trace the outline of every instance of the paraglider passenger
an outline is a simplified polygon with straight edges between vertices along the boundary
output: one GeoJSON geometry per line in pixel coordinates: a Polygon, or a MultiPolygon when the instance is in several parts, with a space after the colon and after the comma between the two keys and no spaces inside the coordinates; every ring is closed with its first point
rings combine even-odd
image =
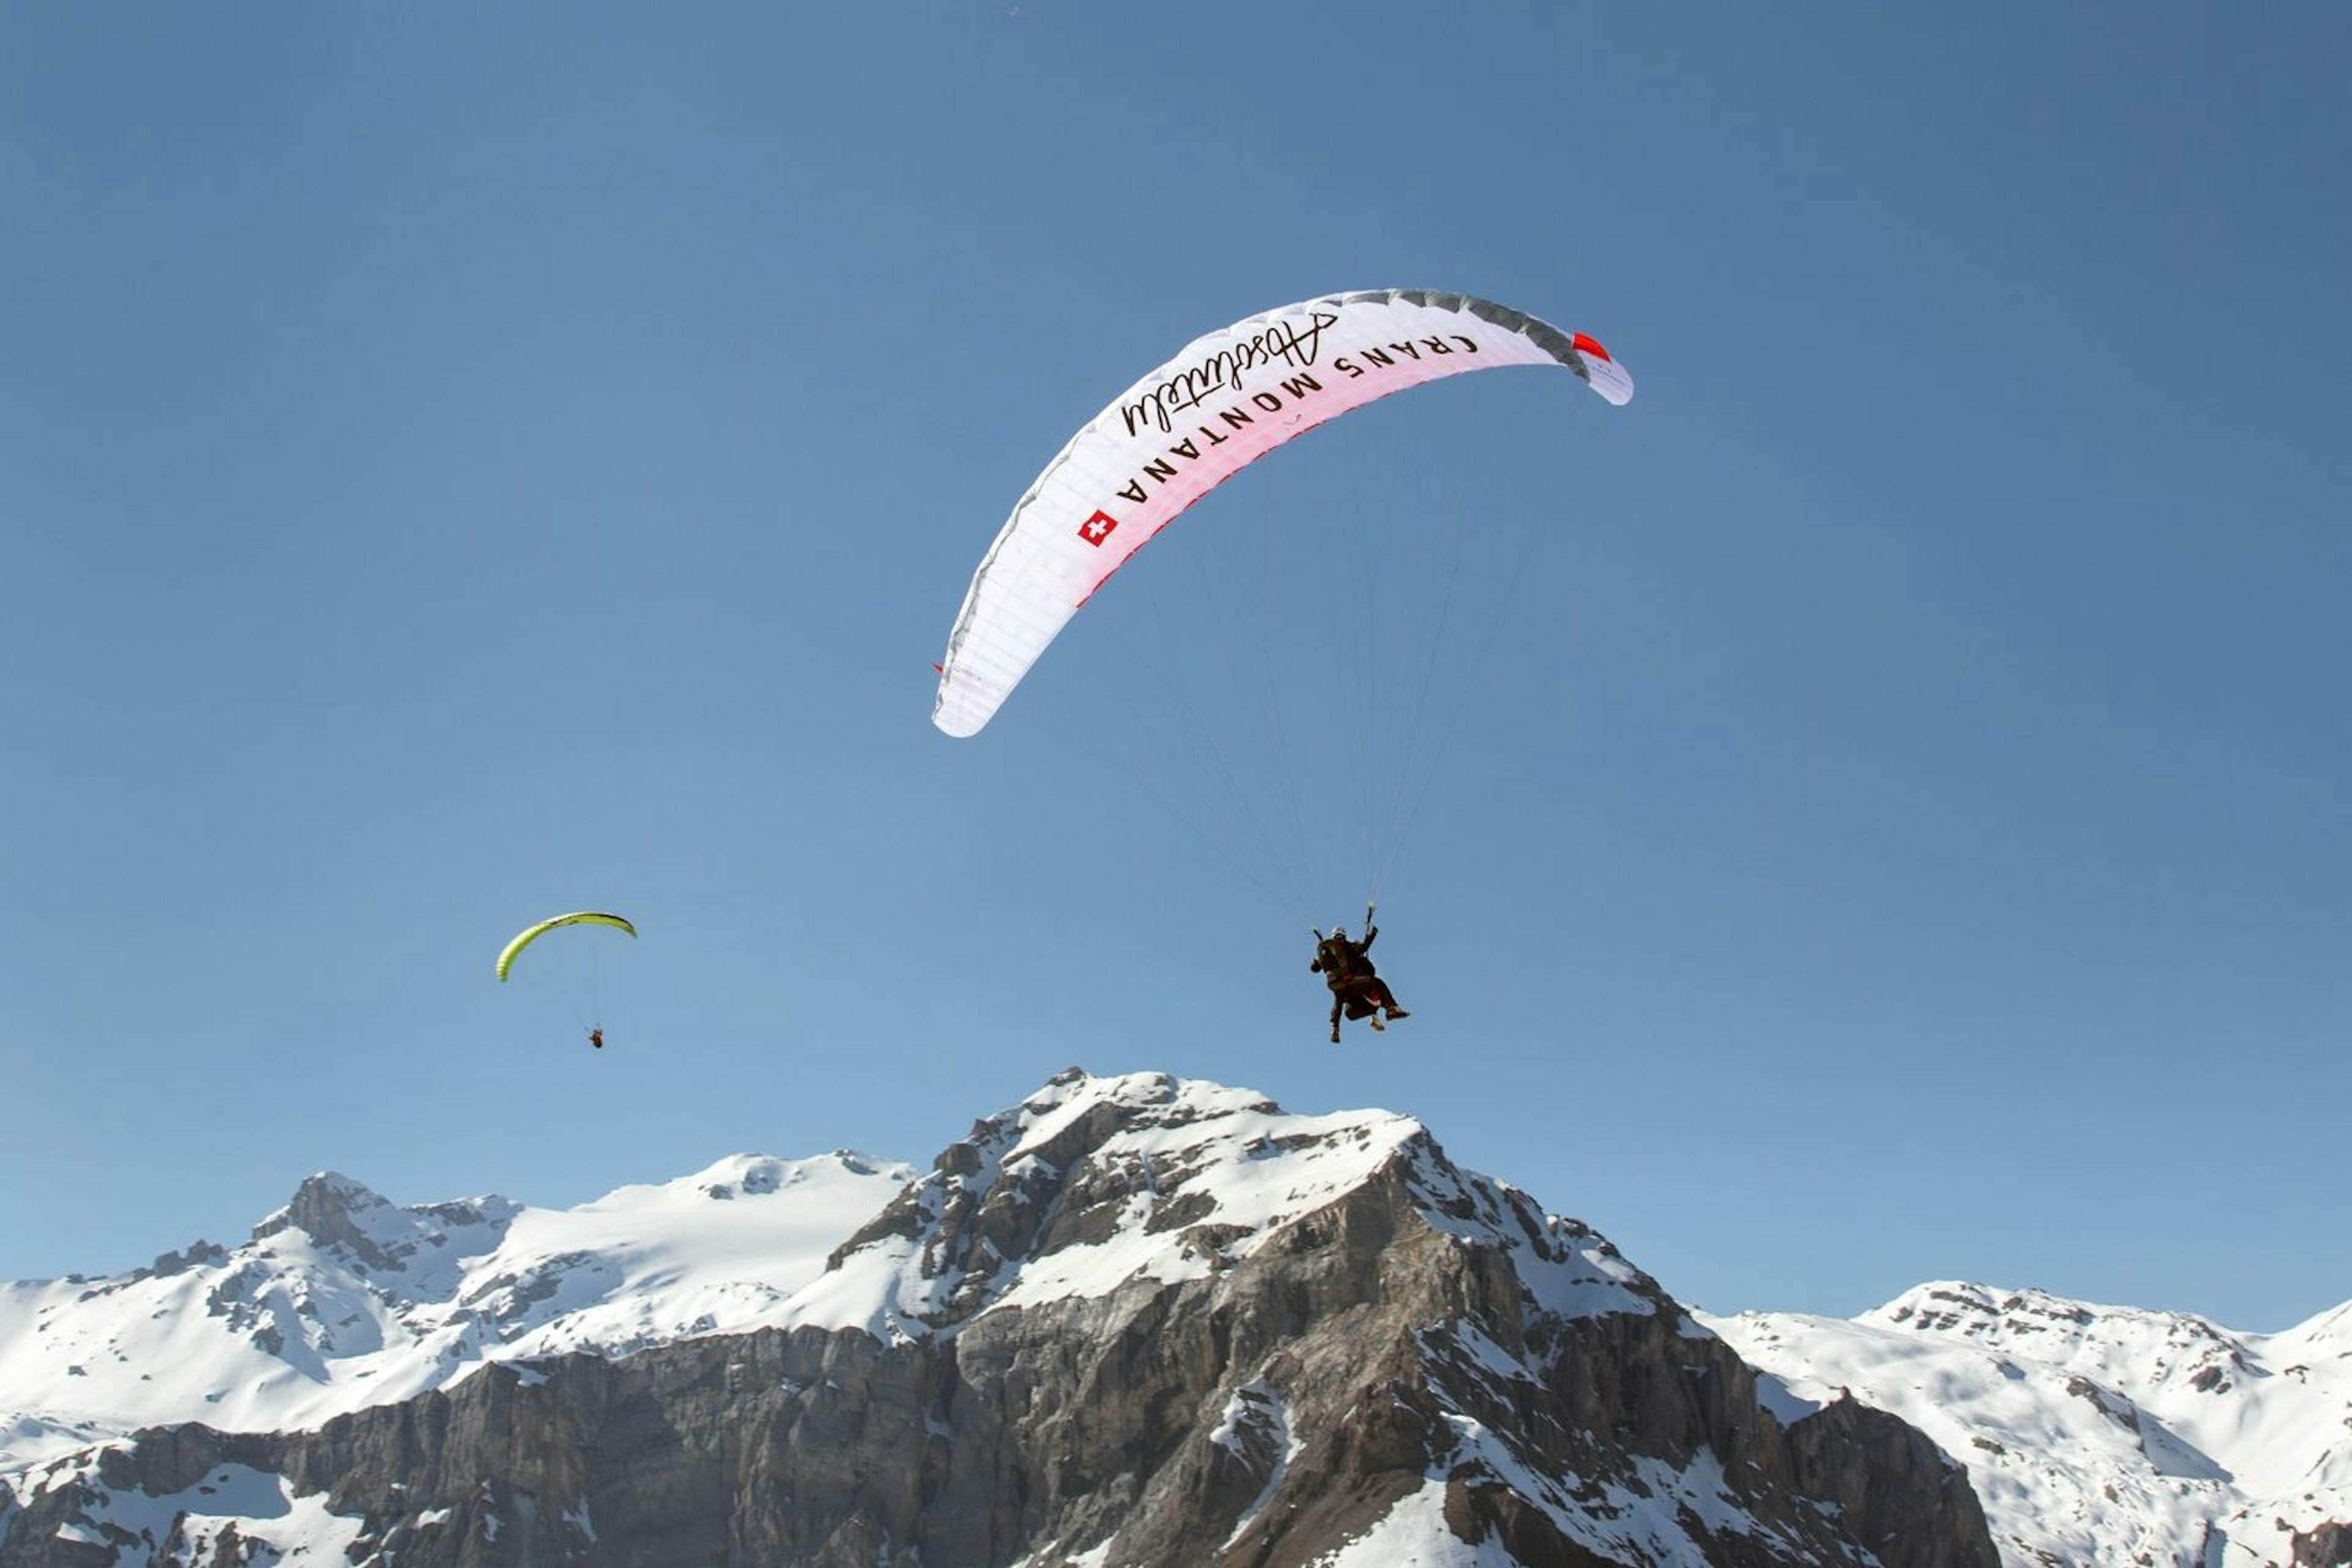
{"type": "Polygon", "coordinates": [[[602,1030],[600,1026],[589,1030],[589,1040],[593,1047],[601,1049],[604,1046],[604,1042],[602,1030]]]}
{"type": "Polygon", "coordinates": [[[1344,927],[1335,927],[1330,936],[1319,939],[1309,973],[1322,973],[1334,998],[1330,1019],[1332,1042],[1339,1042],[1341,1017],[1368,1018],[1373,1030],[1384,1030],[1383,1013],[1389,1021],[1408,1017],[1409,1012],[1398,1005],[1386,982],[1379,977],[1367,952],[1378,935],[1378,926],[1369,926],[1361,942],[1350,941],[1344,927]]]}

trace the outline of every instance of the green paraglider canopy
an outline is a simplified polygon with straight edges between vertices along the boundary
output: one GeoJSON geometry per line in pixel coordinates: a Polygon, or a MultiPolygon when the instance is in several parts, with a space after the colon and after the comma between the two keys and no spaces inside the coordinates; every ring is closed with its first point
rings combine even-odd
{"type": "Polygon", "coordinates": [[[563,927],[583,924],[604,925],[617,929],[635,938],[637,934],[635,927],[628,920],[612,913],[594,911],[580,911],[557,916],[529,927],[514,937],[499,954],[496,964],[497,976],[501,983],[507,980],[512,963],[523,950],[546,933],[563,927]]]}

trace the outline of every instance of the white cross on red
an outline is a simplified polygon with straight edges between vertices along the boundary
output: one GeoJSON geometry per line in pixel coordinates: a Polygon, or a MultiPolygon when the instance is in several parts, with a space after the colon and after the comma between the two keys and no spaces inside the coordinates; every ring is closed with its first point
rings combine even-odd
{"type": "Polygon", "coordinates": [[[1117,520],[1098,510],[1080,526],[1077,533],[1089,544],[1099,547],[1118,525],[1117,520]]]}

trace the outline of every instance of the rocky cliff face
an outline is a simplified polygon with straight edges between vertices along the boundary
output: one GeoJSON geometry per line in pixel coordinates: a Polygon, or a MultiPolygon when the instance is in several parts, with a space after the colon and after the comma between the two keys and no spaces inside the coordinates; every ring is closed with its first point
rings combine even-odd
{"type": "Polygon", "coordinates": [[[1070,1073],[961,1141],[841,1247],[770,1328],[666,1343],[621,1360],[578,1354],[491,1365],[451,1388],[343,1415],[310,1433],[226,1434],[195,1425],[156,1429],[21,1473],[0,1513],[0,1565],[341,1562],[394,1564],[806,1564],[813,1568],[1294,1564],[1694,1564],[1995,1568],[1998,1560],[1964,1472],[1901,1421],[1844,1400],[1788,1423],[1759,1404],[1754,1373],[1601,1237],[1506,1185],[1458,1170],[1417,1123],[1380,1114],[1293,1118],[1253,1096],[1150,1076],[1102,1080],[1070,1073]]]}
{"type": "Polygon", "coordinates": [[[2293,1568],[2352,1568],[2352,1522],[2339,1521],[2322,1524],[2307,1531],[2298,1531],[2294,1535],[2291,1546],[2293,1568]]]}

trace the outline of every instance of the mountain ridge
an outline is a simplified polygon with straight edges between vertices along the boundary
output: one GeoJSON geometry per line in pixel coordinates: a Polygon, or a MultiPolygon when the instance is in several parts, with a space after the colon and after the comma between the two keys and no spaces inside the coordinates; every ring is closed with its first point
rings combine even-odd
{"type": "MultiPolygon", "coordinates": [[[[115,1286],[106,1310],[191,1302],[236,1282],[223,1310],[183,1326],[272,1365],[278,1405],[247,1390],[223,1414],[244,1430],[176,1423],[18,1469],[0,1502],[0,1567],[185,1560],[267,1542],[281,1561],[1007,1564],[1576,1563],[1992,1568],[1995,1557],[1963,1470],[1895,1418],[1846,1401],[1785,1426],[1759,1402],[1753,1373],[1603,1237],[1515,1188],[1454,1166],[1427,1129],[1375,1110],[1298,1116],[1247,1091],[1160,1075],[1065,1073],[942,1151],[862,1213],[800,1227],[791,1279],[765,1232],[793,1213],[789,1194],[847,1171],[775,1162],[776,1194],[742,1195],[761,1172],[716,1183],[721,1202],[688,1179],[598,1206],[505,1215],[485,1206],[399,1210],[349,1179],[323,1175],[221,1262],[115,1286]],[[311,1430],[255,1430],[275,1408],[349,1396],[363,1362],[386,1357],[428,1386],[329,1415],[311,1430]],[[685,1255],[627,1222],[701,1226],[692,1259],[707,1264],[732,1237],[752,1267],[673,1279],[685,1255]],[[720,1295],[750,1327],[729,1331],[684,1312],[680,1292],[720,1295]],[[408,1309],[339,1320],[349,1297],[408,1309]]],[[[36,1338],[89,1341],[56,1303],[36,1338]]],[[[0,1372],[25,1336],[0,1336],[0,1372]]]]}
{"type": "Polygon", "coordinates": [[[793,1287],[815,1275],[836,1237],[913,1174],[912,1168],[839,1150],[800,1162],[737,1153],[669,1183],[628,1185],[567,1210],[538,1209],[496,1194],[404,1207],[338,1172],[313,1173],[236,1247],[200,1241],[124,1275],[0,1283],[0,1468],[48,1454],[75,1436],[197,1418],[247,1430],[303,1425],[446,1384],[486,1361],[591,1346],[616,1354],[688,1333],[749,1326],[793,1287]],[[757,1237],[709,1213],[723,1203],[773,1204],[784,1194],[799,1219],[757,1237]]]}
{"type": "Polygon", "coordinates": [[[2278,1335],[2238,1335],[2201,1319],[1933,1281],[1853,1320],[1690,1313],[1589,1225],[1550,1213],[1517,1186],[1456,1167],[1421,1121],[1384,1110],[1294,1114],[1253,1091],[1149,1073],[1097,1077],[1071,1068],[944,1147],[925,1169],[842,1151],[800,1162],[738,1153],[672,1182],[628,1186],[569,1210],[538,1210],[497,1195],[403,1207],[339,1172],[315,1172],[236,1248],[200,1242],[123,1277],[0,1285],[0,1568],[46,1562],[28,1542],[153,1536],[164,1497],[188,1539],[268,1541],[292,1563],[400,1540],[410,1568],[431,1529],[530,1531],[552,1561],[632,1562],[618,1543],[668,1528],[660,1489],[684,1486],[742,1521],[726,1561],[866,1564],[886,1547],[935,1563],[1383,1562],[1395,1551],[1449,1563],[1880,1563],[1956,1568],[2073,1563],[2322,1563],[2341,1536],[2343,1445],[2313,1415],[2352,1356],[2352,1305],[2278,1335]],[[617,1455],[664,1429],[659,1486],[619,1487],[564,1454],[617,1455]],[[803,1498],[789,1516],[717,1458],[747,1440],[759,1428],[761,1485],[803,1498]],[[2195,1417],[2235,1411],[2236,1448],[2195,1417]],[[498,1480],[490,1500],[456,1483],[473,1467],[498,1480]],[[961,1531],[1005,1550],[958,1558],[961,1531]]]}
{"type": "Polygon", "coordinates": [[[1998,1542],[2010,1563],[2185,1563],[2221,1568],[2335,1563],[2352,1501],[2352,1302],[2326,1310],[2277,1334],[2233,1331],[2199,1314],[2084,1302],[2032,1289],[2009,1289],[1964,1281],[1930,1281],[1850,1320],[1772,1312],[1699,1317],[1776,1384],[1790,1414],[1843,1391],[1906,1419],[1968,1464],[1998,1542]]]}

